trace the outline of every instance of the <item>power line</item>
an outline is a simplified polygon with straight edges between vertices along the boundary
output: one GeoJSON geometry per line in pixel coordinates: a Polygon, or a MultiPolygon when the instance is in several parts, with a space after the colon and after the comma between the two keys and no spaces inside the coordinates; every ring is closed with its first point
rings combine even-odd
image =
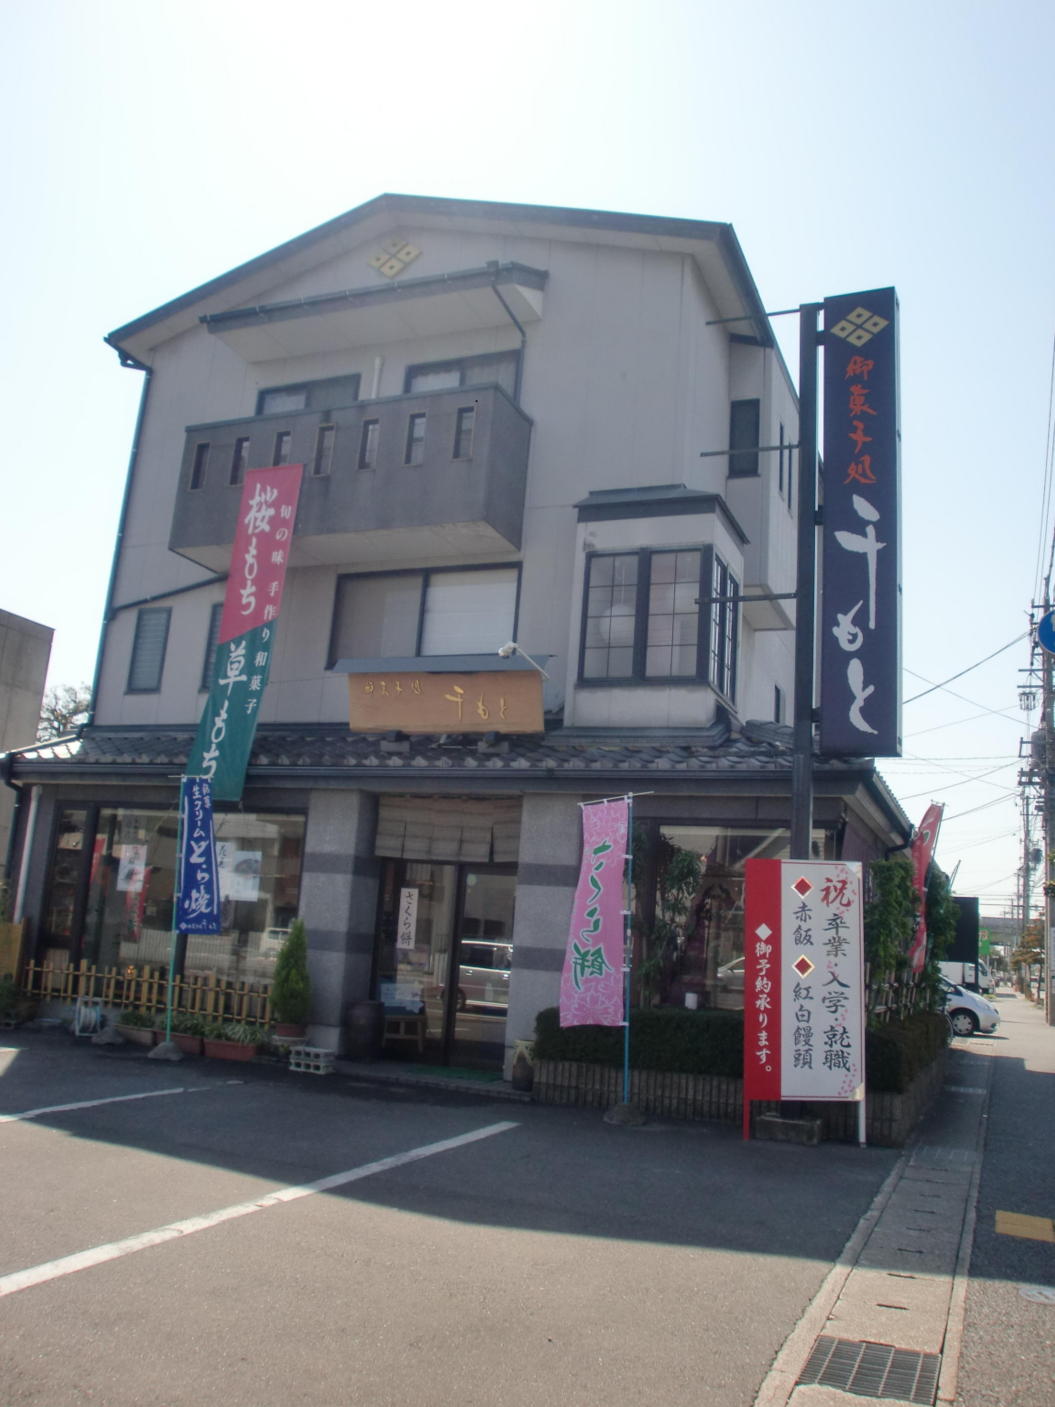
{"type": "MultiPolygon", "coordinates": [[[[903,701],[903,706],[913,702],[939,689],[943,689],[950,683],[981,666],[1029,636],[1031,632],[1027,630],[989,655],[928,689],[923,692],[903,701]]],[[[915,672],[909,670],[905,670],[910,674],[915,672]]]]}

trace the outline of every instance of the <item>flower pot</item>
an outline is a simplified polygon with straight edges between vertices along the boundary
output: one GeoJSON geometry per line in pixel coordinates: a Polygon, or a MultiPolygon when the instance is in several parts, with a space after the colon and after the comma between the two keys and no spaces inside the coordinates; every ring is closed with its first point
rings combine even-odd
{"type": "Polygon", "coordinates": [[[198,1056],[202,1055],[203,1039],[200,1035],[177,1032],[172,1032],[172,1040],[184,1054],[198,1056]]]}
{"type": "Polygon", "coordinates": [[[305,1023],[276,1022],[274,1029],[275,1036],[281,1039],[303,1040],[307,1032],[307,1027],[305,1023]]]}
{"type": "Polygon", "coordinates": [[[253,1060],[258,1051],[258,1045],[206,1037],[203,1040],[204,1053],[207,1057],[246,1062],[253,1060]]]}
{"type": "Polygon", "coordinates": [[[158,1033],[151,1028],[136,1026],[126,1026],[118,1023],[116,1029],[123,1038],[130,1043],[150,1047],[154,1045],[158,1033]]]}

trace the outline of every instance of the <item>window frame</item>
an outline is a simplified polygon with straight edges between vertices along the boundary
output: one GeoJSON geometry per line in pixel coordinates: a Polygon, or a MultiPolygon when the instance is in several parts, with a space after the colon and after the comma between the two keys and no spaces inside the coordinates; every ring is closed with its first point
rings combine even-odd
{"type": "Polygon", "coordinates": [[[408,365],[404,372],[403,394],[432,394],[426,391],[413,391],[412,384],[413,378],[424,373],[440,373],[446,371],[459,371],[460,379],[457,388],[446,388],[447,391],[472,386],[501,385],[496,376],[489,378],[485,375],[477,379],[475,372],[508,361],[512,366],[514,387],[519,385],[521,362],[521,353],[519,349],[509,349],[504,351],[487,353],[408,365]]]}
{"type": "Polygon", "coordinates": [[[759,397],[730,400],[728,473],[730,477],[753,477],[758,476],[761,420],[761,402],[759,397]]]}
{"type": "MultiPolygon", "coordinates": [[[[339,574],[336,581],[332,614],[327,667],[332,668],[340,658],[356,658],[337,653],[337,644],[343,591],[346,583],[358,580],[375,580],[379,578],[418,577],[421,583],[419,592],[413,654],[412,659],[442,659],[443,655],[422,655],[421,650],[424,632],[428,590],[430,582],[435,578],[454,573],[493,571],[512,571],[515,575],[515,584],[512,638],[516,638],[522,590],[522,562],[502,562],[476,563],[436,568],[414,568],[372,572],[352,572],[339,574]]],[[[483,644],[479,653],[489,653],[483,644]]]]}
{"type": "Polygon", "coordinates": [[[244,484],[246,472],[248,471],[251,443],[251,436],[237,436],[233,445],[228,483],[229,486],[239,487],[244,484]]]}
{"type": "Polygon", "coordinates": [[[380,447],[380,419],[376,417],[362,419],[361,423],[360,440],[357,464],[358,469],[371,469],[377,466],[380,447]]]}
{"type": "Polygon", "coordinates": [[[452,459],[456,461],[472,461],[474,449],[477,406],[468,406],[458,407],[455,413],[455,423],[452,459]]]}
{"type": "Polygon", "coordinates": [[[188,486],[190,491],[198,491],[205,487],[207,477],[211,446],[211,441],[198,441],[195,445],[191,466],[190,478],[188,486]]]}
{"type": "Polygon", "coordinates": [[[711,544],[699,543],[657,547],[601,550],[587,553],[584,567],[577,679],[577,686],[589,688],[626,687],[670,687],[706,684],[731,702],[735,699],[740,631],[740,602],[727,602],[724,607],[709,598],[719,594],[713,588],[718,564],[734,587],[728,594],[740,595],[740,584],[726,562],[711,544]],[[696,642],[696,671],[692,674],[647,674],[646,669],[648,642],[649,603],[653,558],[682,552],[700,553],[696,642]],[[595,560],[614,557],[636,557],[638,562],[633,619],[634,623],[632,647],[633,671],[630,675],[598,676],[585,674],[591,576],[595,560]],[[712,660],[719,659],[721,679],[715,681],[712,660]],[[722,633],[712,649],[712,632],[716,629],[722,633]]]}
{"type": "Polygon", "coordinates": [[[299,414],[311,411],[327,411],[337,406],[357,404],[361,398],[361,374],[357,372],[343,376],[318,379],[286,384],[278,384],[260,388],[257,394],[255,413],[256,417],[279,415],[299,414]],[[304,405],[298,409],[286,408],[282,410],[268,411],[263,408],[268,395],[283,392],[291,395],[298,392],[304,392],[304,405]],[[341,386],[354,381],[354,394],[350,400],[327,398],[327,389],[341,386]]]}
{"type": "Polygon", "coordinates": [[[272,466],[282,466],[291,463],[293,433],[291,429],[277,431],[274,438],[274,445],[272,459],[272,466]]]}
{"type": "Polygon", "coordinates": [[[127,679],[125,693],[130,694],[147,694],[160,692],[167,652],[167,643],[171,625],[172,608],[168,606],[144,606],[137,610],[136,619],[130,653],[127,679]],[[153,684],[133,684],[137,666],[137,652],[144,647],[141,642],[147,618],[163,619],[163,623],[156,671],[150,676],[157,679],[153,684]]]}
{"type": "Polygon", "coordinates": [[[422,467],[425,457],[427,426],[427,412],[413,412],[408,415],[403,462],[404,467],[422,467]],[[420,425],[420,436],[415,433],[420,425]]]}
{"type": "Polygon", "coordinates": [[[206,692],[212,687],[212,672],[218,643],[224,605],[223,601],[213,603],[210,607],[209,623],[207,633],[199,692],[206,692]]]}
{"type": "Polygon", "coordinates": [[[332,473],[336,450],[337,426],[332,422],[323,422],[316,427],[315,442],[312,461],[312,477],[326,477],[332,473]]]}

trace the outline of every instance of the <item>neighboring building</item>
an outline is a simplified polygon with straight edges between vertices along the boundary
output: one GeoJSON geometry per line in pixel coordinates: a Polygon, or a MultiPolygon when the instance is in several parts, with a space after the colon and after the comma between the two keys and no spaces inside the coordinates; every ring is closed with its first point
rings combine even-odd
{"type": "MultiPolygon", "coordinates": [[[[222,938],[189,941],[186,969],[250,982],[269,976],[281,933],[298,912],[307,922],[314,991],[313,1040],[338,1047],[351,1004],[373,997],[426,1010],[430,1053],[443,1060],[497,1062],[532,1031],[536,1011],[555,1002],[579,856],[579,802],[634,792],[642,917],[678,920],[665,991],[723,997],[721,969],[742,952],[740,875],[745,857],[787,853],[794,609],[784,597],[795,588],[796,397],[736,238],[728,224],[392,195],[380,197],[115,331],[108,339],[125,365],[147,373],[97,675],[94,720],[77,744],[26,750],[13,761],[17,781],[41,787],[28,890],[38,956],[126,968],[166,962],[171,918],[176,784],[202,709],[245,469],[301,461],[305,472],[271,674],[241,805],[225,807],[219,824],[226,897],[222,938]],[[518,700],[541,682],[528,658],[497,653],[510,640],[545,668],[545,731],[515,731],[518,700]],[[693,878],[679,911],[667,884],[677,856],[693,878]],[[349,699],[369,729],[349,731],[349,699]]],[[[817,762],[814,850],[827,856],[865,858],[908,840],[909,824],[868,760],[817,762]]]]}
{"type": "MultiPolygon", "coordinates": [[[[32,743],[36,740],[54,631],[50,628],[0,609],[0,754],[32,743]]],[[[0,788],[0,880],[5,877],[16,793],[9,787],[0,788]]]]}

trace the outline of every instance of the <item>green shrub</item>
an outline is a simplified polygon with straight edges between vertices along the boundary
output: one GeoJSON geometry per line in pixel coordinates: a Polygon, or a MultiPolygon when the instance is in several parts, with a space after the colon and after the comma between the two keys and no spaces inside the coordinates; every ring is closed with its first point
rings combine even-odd
{"type": "MultiPolygon", "coordinates": [[[[743,1012],[718,1009],[689,1010],[670,1007],[638,1009],[631,1012],[630,1064],[631,1068],[741,1078],[743,1071],[743,1012]]],[[[900,1023],[891,1023],[866,1032],[866,1076],[868,1090],[902,1092],[938,1055],[948,1041],[948,1024],[943,1014],[919,1013],[900,1023]]],[[[536,1019],[535,1059],[623,1066],[623,1028],[584,1026],[560,1028],[558,1008],[540,1010],[536,1019]]]]}
{"type": "Polygon", "coordinates": [[[307,937],[304,921],[298,918],[293,921],[277,958],[270,994],[271,1013],[276,1021],[283,1024],[302,1025],[307,1024],[310,1008],[310,986],[307,962],[307,937]]]}
{"type": "Polygon", "coordinates": [[[135,1028],[146,1029],[158,1028],[164,1025],[164,1018],[162,1014],[156,1014],[140,1009],[129,1008],[121,1011],[118,1016],[117,1021],[118,1025],[135,1028]]]}
{"type": "MultiPolygon", "coordinates": [[[[630,1017],[630,1061],[632,1068],[739,1077],[742,1073],[743,1019],[740,1011],[708,1009],[693,1011],[678,1007],[633,1009],[630,1017]]],[[[622,1028],[582,1026],[560,1029],[558,1008],[541,1010],[536,1021],[535,1059],[563,1060],[619,1066],[623,1063],[624,1034],[622,1028]]]]}

